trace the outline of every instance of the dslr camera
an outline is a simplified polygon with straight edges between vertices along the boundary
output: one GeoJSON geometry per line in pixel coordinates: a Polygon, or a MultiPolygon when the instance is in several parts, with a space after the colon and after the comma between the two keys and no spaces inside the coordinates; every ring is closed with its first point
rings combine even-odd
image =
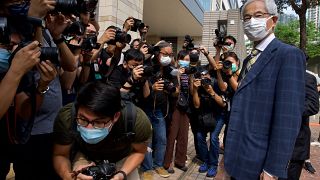
{"type": "Polygon", "coordinates": [[[222,32],[217,29],[215,29],[216,41],[214,45],[214,46],[218,46],[221,47],[225,45],[229,45],[227,46],[231,45],[230,43],[226,42],[225,41],[225,36],[226,36],[225,32],[222,32]]]}
{"type": "Polygon", "coordinates": [[[163,77],[159,71],[156,75],[156,81],[162,80],[164,81],[163,85],[164,83],[164,88],[163,88],[165,92],[168,92],[166,93],[171,94],[175,92],[176,90],[176,88],[171,81],[164,77],[164,75],[163,77]]]}
{"type": "Polygon", "coordinates": [[[93,180],[110,180],[113,176],[116,171],[116,165],[113,163],[109,163],[109,162],[105,160],[95,166],[91,166],[83,169],[82,168],[81,173],[88,176],[92,176],[93,178],[93,180]]]}
{"type": "Polygon", "coordinates": [[[98,0],[56,0],[56,3],[54,11],[57,12],[68,13],[77,15],[82,12],[87,12],[91,13],[95,11],[98,0]]]}
{"type": "Polygon", "coordinates": [[[131,35],[126,33],[127,32],[123,32],[120,28],[117,27],[115,28],[116,32],[115,39],[113,40],[108,41],[108,44],[112,44],[115,45],[117,41],[118,42],[119,42],[123,44],[127,44],[130,43],[131,39],[131,35]]]}
{"type": "Polygon", "coordinates": [[[132,31],[136,31],[135,32],[140,29],[143,29],[145,26],[146,25],[142,22],[143,21],[135,18],[133,18],[134,22],[134,24],[131,28],[130,30],[132,31]]]}
{"type": "Polygon", "coordinates": [[[82,43],[81,48],[83,51],[90,52],[94,49],[99,49],[101,44],[97,43],[97,36],[95,35],[87,35],[87,36],[82,43]]]}

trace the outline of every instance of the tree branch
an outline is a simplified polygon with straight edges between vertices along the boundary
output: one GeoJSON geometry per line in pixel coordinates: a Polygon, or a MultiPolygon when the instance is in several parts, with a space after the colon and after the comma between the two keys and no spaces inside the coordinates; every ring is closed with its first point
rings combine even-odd
{"type": "Polygon", "coordinates": [[[295,2],[295,0],[289,0],[290,3],[292,7],[297,14],[299,14],[300,10],[301,10],[295,2]]]}

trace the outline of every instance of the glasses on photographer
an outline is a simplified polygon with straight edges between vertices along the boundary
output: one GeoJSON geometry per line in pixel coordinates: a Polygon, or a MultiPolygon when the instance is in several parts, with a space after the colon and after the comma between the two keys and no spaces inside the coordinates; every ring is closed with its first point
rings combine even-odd
{"type": "Polygon", "coordinates": [[[112,120],[105,121],[106,118],[97,118],[91,121],[90,121],[87,119],[83,117],[78,117],[74,118],[76,119],[78,125],[83,127],[87,127],[90,123],[93,127],[93,128],[97,129],[101,129],[106,127],[106,125],[112,120]]]}
{"type": "Polygon", "coordinates": [[[173,57],[173,56],[172,52],[171,54],[165,53],[160,51],[160,53],[165,57],[169,57],[167,56],[172,57],[173,57]]]}
{"type": "Polygon", "coordinates": [[[273,14],[261,12],[257,12],[252,15],[246,14],[245,14],[243,18],[242,16],[242,20],[245,22],[246,22],[250,21],[252,17],[257,18],[264,18],[273,14]]]}

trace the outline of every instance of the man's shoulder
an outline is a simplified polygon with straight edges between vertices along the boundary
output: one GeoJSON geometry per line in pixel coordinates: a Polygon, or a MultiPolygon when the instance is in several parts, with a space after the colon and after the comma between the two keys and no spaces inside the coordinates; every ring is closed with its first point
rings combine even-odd
{"type": "Polygon", "coordinates": [[[303,51],[295,46],[285,43],[280,40],[276,38],[275,40],[281,50],[281,52],[283,52],[282,54],[286,55],[286,53],[291,52],[296,52],[303,53],[303,51]]]}
{"type": "Polygon", "coordinates": [[[152,126],[148,117],[143,110],[138,107],[137,108],[137,113],[135,125],[134,129],[135,135],[135,139],[134,141],[138,143],[140,142],[144,142],[149,141],[147,140],[151,137],[152,131],[152,126]]]}
{"type": "Polygon", "coordinates": [[[61,108],[56,118],[55,123],[55,129],[60,127],[63,126],[66,128],[69,128],[71,126],[72,118],[73,114],[72,116],[73,111],[72,113],[73,105],[73,103],[69,103],[71,104],[68,104],[61,108]]]}

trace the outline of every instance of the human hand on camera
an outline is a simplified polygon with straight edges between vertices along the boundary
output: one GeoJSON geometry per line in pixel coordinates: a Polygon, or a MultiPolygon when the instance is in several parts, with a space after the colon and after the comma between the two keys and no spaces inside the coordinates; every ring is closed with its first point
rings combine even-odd
{"type": "Polygon", "coordinates": [[[221,61],[220,61],[217,63],[216,64],[215,70],[222,70],[223,69],[223,65],[221,61]]]}
{"type": "Polygon", "coordinates": [[[54,65],[48,60],[44,61],[42,61],[36,65],[37,68],[40,74],[39,86],[40,85],[42,85],[44,87],[48,86],[51,81],[54,80],[57,75],[57,71],[54,65]]]}
{"type": "Polygon", "coordinates": [[[76,172],[75,177],[77,177],[73,179],[80,180],[93,180],[93,177],[92,176],[88,176],[81,173],[81,169],[82,170],[88,167],[93,166],[96,164],[93,162],[89,164],[84,164],[76,166],[73,171],[76,172]]]}
{"type": "Polygon", "coordinates": [[[199,79],[194,79],[194,82],[193,83],[194,89],[198,89],[201,85],[201,80],[199,79]]]}
{"type": "Polygon", "coordinates": [[[56,0],[31,0],[30,6],[28,12],[28,16],[32,17],[43,18],[45,17],[47,13],[55,8],[56,0]]]}
{"type": "Polygon", "coordinates": [[[39,63],[40,59],[41,50],[39,46],[39,42],[37,41],[35,41],[22,48],[15,54],[11,65],[10,70],[18,76],[22,76],[29,71],[37,64],[39,63]]]}
{"type": "Polygon", "coordinates": [[[179,68],[179,72],[180,74],[184,74],[185,72],[185,68],[179,68]]]}
{"type": "Polygon", "coordinates": [[[111,40],[115,39],[116,30],[112,28],[106,30],[105,31],[100,38],[99,37],[98,43],[102,44],[111,40]]]}
{"type": "Polygon", "coordinates": [[[65,17],[63,14],[59,13],[59,14],[53,16],[51,15],[47,16],[49,17],[47,19],[46,17],[47,27],[51,34],[53,38],[53,39],[57,39],[61,38],[61,36],[63,32],[66,28],[71,22],[71,20],[65,17]]]}
{"type": "Polygon", "coordinates": [[[162,80],[158,80],[160,81],[155,82],[152,87],[153,90],[156,91],[163,91],[164,85],[164,81],[162,80]]]}
{"type": "Polygon", "coordinates": [[[206,85],[204,86],[203,86],[205,90],[208,94],[214,94],[214,91],[211,85],[206,85]]]}
{"type": "Polygon", "coordinates": [[[143,66],[144,65],[140,65],[136,67],[135,67],[132,72],[132,76],[134,80],[138,80],[143,77],[142,76],[142,75],[144,71],[143,66]]]}
{"type": "Polygon", "coordinates": [[[203,55],[208,56],[209,54],[209,52],[205,46],[200,46],[199,49],[200,51],[203,55]]]}
{"type": "Polygon", "coordinates": [[[128,17],[125,22],[123,26],[123,30],[124,32],[128,32],[134,24],[134,20],[133,17],[128,17]]]}

